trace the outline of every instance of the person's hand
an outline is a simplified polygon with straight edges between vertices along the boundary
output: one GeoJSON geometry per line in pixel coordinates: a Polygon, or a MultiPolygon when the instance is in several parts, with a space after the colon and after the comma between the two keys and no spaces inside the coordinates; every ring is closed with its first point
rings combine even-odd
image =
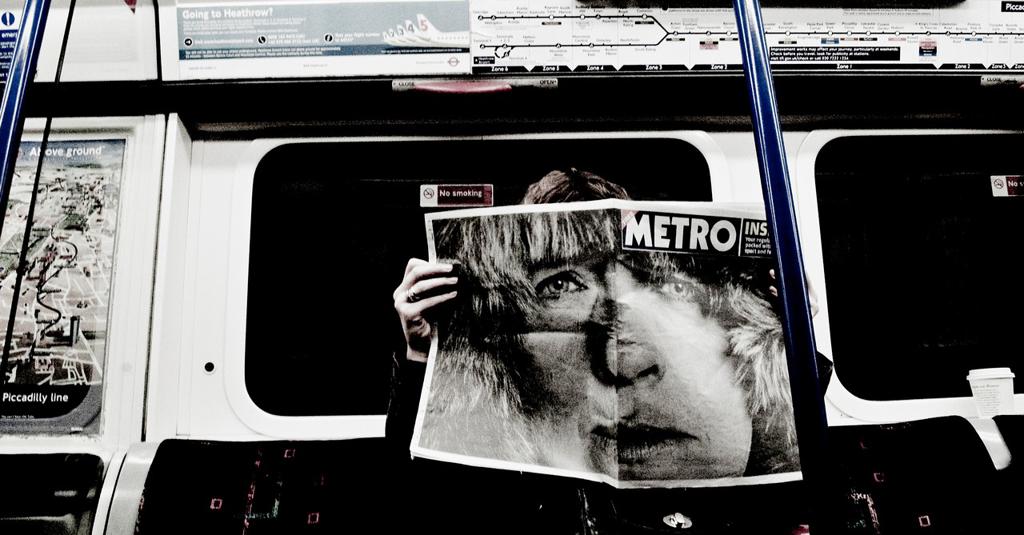
{"type": "Polygon", "coordinates": [[[454,286],[458,281],[457,277],[445,277],[441,275],[452,272],[453,266],[449,264],[431,263],[413,257],[407,264],[403,281],[393,293],[394,306],[400,317],[407,345],[407,359],[422,362],[426,361],[429,349],[432,331],[431,323],[423,316],[432,308],[453,298],[458,294],[455,290],[442,293],[446,288],[454,286]]]}
{"type": "MultiPolygon", "coordinates": [[[[814,288],[809,279],[805,278],[805,282],[807,289],[812,318],[816,316],[818,312],[818,300],[814,288]]],[[[773,297],[778,298],[778,289],[773,285],[769,286],[769,291],[773,297]]],[[[770,278],[774,281],[776,280],[776,274],[774,269],[769,269],[770,278]]]]}

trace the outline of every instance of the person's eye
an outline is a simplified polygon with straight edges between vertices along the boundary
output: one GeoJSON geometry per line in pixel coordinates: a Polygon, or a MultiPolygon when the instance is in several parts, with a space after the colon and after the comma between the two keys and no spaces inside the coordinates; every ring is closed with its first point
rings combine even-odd
{"type": "Polygon", "coordinates": [[[572,272],[564,271],[546,278],[536,285],[536,289],[537,295],[543,298],[555,298],[570,293],[582,291],[586,289],[585,284],[572,272]]]}
{"type": "Polygon", "coordinates": [[[662,290],[665,293],[675,298],[688,301],[698,301],[703,293],[703,289],[698,283],[684,279],[674,278],[663,283],[662,290]]]}

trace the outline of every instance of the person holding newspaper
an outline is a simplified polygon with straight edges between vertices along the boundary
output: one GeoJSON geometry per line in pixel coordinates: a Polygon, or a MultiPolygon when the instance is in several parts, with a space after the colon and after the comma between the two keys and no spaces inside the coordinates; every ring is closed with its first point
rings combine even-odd
{"type": "MultiPolygon", "coordinates": [[[[432,263],[413,257],[407,264],[403,280],[393,293],[395,308],[400,317],[407,344],[406,358],[411,361],[426,362],[432,332],[430,322],[427,318],[432,310],[456,297],[458,279],[453,272],[454,266],[450,264],[432,263]],[[421,297],[429,293],[439,294],[425,299],[421,297]],[[438,289],[450,289],[440,293],[438,289]]],[[[573,168],[568,172],[552,171],[528,187],[521,204],[528,205],[615,199],[629,200],[629,196],[624,188],[595,174],[573,168]]]]}
{"type": "MultiPolygon", "coordinates": [[[[408,343],[407,359],[425,362],[432,332],[429,314],[464,291],[471,302],[462,310],[485,311],[485,321],[455,314],[448,329],[466,333],[453,343],[466,349],[461,358],[437,365],[455,367],[440,376],[454,378],[450,384],[435,385],[449,410],[453,427],[430,438],[440,450],[605,474],[614,471],[629,480],[692,480],[757,476],[797,470],[798,460],[781,331],[765,291],[758,290],[756,274],[733,271],[728,263],[648,254],[617,254],[599,247],[614,240],[590,238],[619,231],[582,213],[562,212],[554,222],[548,217],[499,220],[450,230],[465,249],[496,242],[486,236],[525,233],[531,236],[531,250],[462,251],[461,257],[487,256],[486,265],[469,265],[460,278],[475,278],[476,286],[461,285],[452,265],[412,259],[393,298],[408,343]],[[491,435],[485,452],[463,440],[470,429],[491,435]],[[498,291],[499,286],[478,281],[505,281],[519,277],[522,291],[498,291]]],[[[630,198],[623,189],[594,174],[574,170],[550,173],[527,191],[523,204],[630,198]]]]}

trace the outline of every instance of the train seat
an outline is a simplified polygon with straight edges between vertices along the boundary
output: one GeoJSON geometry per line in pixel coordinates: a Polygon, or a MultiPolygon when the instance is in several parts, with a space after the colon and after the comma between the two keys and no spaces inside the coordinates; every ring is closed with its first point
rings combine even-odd
{"type": "Polygon", "coordinates": [[[331,441],[218,442],[174,439],[161,442],[150,468],[140,506],[136,534],[272,533],[289,534],[314,533],[391,533],[415,531],[449,533],[487,532],[494,533],[576,533],[579,526],[579,495],[571,480],[508,472],[488,472],[485,480],[477,469],[398,456],[385,439],[362,439],[331,441]]]}
{"type": "Polygon", "coordinates": [[[893,424],[834,427],[830,429],[830,466],[833,484],[844,499],[832,516],[843,520],[839,532],[860,534],[945,533],[997,533],[1007,512],[1003,507],[998,482],[1001,472],[997,470],[987,449],[968,419],[952,416],[893,424]]]}
{"type": "Polygon", "coordinates": [[[98,456],[86,454],[0,454],[0,478],[4,482],[0,487],[0,533],[7,535],[88,535],[91,531],[102,479],[103,463],[98,456]]]}

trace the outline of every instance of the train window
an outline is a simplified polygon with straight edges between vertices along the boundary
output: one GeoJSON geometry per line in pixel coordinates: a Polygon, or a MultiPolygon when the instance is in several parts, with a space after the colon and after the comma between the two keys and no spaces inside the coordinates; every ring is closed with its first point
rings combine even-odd
{"type": "Polygon", "coordinates": [[[36,170],[41,148],[39,142],[24,142],[19,153],[0,242],[0,336],[4,337],[0,375],[0,429],[6,420],[47,419],[75,430],[96,420],[99,413],[106,356],[109,307],[122,172],[126,143],[124,139],[91,139],[48,142],[37,183],[36,170]]]}
{"type": "Polygon", "coordinates": [[[266,154],[255,170],[252,205],[245,352],[245,384],[252,401],[269,414],[293,416],[380,414],[385,413],[392,356],[404,343],[391,298],[409,258],[427,256],[420,185],[483,184],[492,186],[491,201],[496,205],[517,204],[529,185],[553,170],[583,169],[623,186],[634,199],[711,201],[710,168],[701,151],[688,141],[666,136],[637,138],[579,138],[375,141],[286,144],[266,154]]]}
{"type": "MultiPolygon", "coordinates": [[[[858,136],[833,139],[822,148],[814,165],[832,349],[836,372],[846,389],[861,399],[879,401],[965,397],[971,394],[964,376],[972,368],[1007,367],[1024,373],[1014,322],[1024,298],[1024,288],[1013,279],[1018,267],[1010,253],[1024,221],[1024,190],[1003,195],[1021,170],[1018,151],[1024,136],[1005,134],[983,135],[858,136]]],[[[1017,393],[1024,392],[1024,382],[1017,381],[1017,393]]]]}

